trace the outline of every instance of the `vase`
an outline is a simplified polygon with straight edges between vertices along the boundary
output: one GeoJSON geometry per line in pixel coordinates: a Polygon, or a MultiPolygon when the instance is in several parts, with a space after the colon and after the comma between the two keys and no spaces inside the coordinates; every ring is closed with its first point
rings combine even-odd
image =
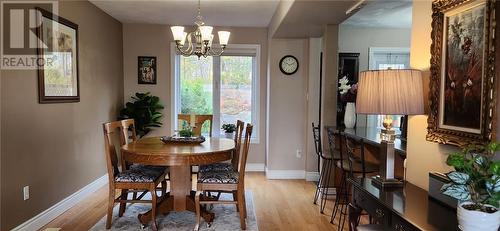
{"type": "Polygon", "coordinates": [[[488,213],[479,211],[471,210],[466,209],[461,206],[467,204],[472,204],[472,202],[464,202],[459,204],[457,207],[457,217],[458,223],[460,230],[465,231],[479,231],[477,230],[486,231],[497,231],[500,225],[500,211],[497,210],[495,213],[488,213]]]}
{"type": "Polygon", "coordinates": [[[356,120],[355,103],[353,102],[348,102],[346,105],[344,117],[344,123],[346,128],[351,129],[355,127],[356,120]]]}
{"type": "Polygon", "coordinates": [[[225,138],[232,139],[234,138],[234,132],[228,133],[226,131],[225,136],[225,138]]]}

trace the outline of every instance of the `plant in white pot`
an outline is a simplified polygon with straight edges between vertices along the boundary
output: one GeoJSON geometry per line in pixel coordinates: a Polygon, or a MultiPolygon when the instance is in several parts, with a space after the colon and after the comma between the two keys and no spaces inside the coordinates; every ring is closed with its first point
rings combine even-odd
{"type": "Polygon", "coordinates": [[[235,124],[224,124],[223,123],[222,128],[225,132],[225,137],[231,139],[234,137],[234,133],[236,129],[236,128],[235,124]]]}
{"type": "Polygon", "coordinates": [[[499,209],[500,193],[500,161],[492,159],[500,148],[500,143],[491,143],[484,146],[472,146],[461,151],[449,154],[446,163],[451,166],[456,170],[446,174],[450,181],[441,188],[443,194],[453,197],[459,201],[457,208],[457,216],[459,227],[462,231],[475,231],[479,230],[484,231],[497,231],[500,225],[500,213],[499,209]]]}

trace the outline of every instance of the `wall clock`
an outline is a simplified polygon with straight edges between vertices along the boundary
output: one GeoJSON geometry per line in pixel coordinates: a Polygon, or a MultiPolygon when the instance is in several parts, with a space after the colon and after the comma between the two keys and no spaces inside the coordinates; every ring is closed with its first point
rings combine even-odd
{"type": "Polygon", "coordinates": [[[297,72],[298,68],[299,68],[299,64],[298,59],[291,55],[286,55],[281,59],[279,63],[279,67],[282,73],[287,75],[291,75],[297,72]]]}

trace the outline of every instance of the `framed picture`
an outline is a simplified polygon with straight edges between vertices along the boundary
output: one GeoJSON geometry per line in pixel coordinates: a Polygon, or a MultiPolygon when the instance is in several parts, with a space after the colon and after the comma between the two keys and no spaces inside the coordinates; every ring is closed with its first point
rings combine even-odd
{"type": "Polygon", "coordinates": [[[138,59],[138,84],[156,84],[157,80],[157,78],[156,57],[148,56],[139,56],[138,59]]]}
{"type": "Polygon", "coordinates": [[[37,19],[40,26],[35,30],[39,39],[37,51],[38,60],[43,60],[42,64],[38,61],[39,66],[38,71],[38,81],[39,103],[57,103],[80,102],[79,86],[78,63],[78,25],[64,18],[60,17],[40,8],[37,8],[38,12],[37,19]]]}
{"type": "Polygon", "coordinates": [[[494,33],[494,1],[488,0],[442,0],[433,2],[433,10],[431,58],[430,101],[430,114],[428,118],[428,129],[427,140],[435,142],[463,147],[473,144],[483,144],[495,138],[496,132],[495,74],[494,33]]]}

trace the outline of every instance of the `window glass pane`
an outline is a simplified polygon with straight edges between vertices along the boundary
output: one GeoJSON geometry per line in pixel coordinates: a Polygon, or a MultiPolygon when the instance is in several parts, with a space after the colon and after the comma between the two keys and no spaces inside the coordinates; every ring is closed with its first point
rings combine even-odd
{"type": "Polygon", "coordinates": [[[238,119],[248,123],[252,123],[252,93],[253,57],[243,56],[221,56],[221,71],[220,108],[220,123],[223,124],[230,123],[235,124],[238,119]]]}
{"type": "MultiPolygon", "coordinates": [[[[180,113],[185,114],[213,114],[213,62],[212,57],[202,58],[200,59],[195,56],[186,57],[182,56],[180,58],[180,78],[179,82],[180,86],[180,113]]],[[[210,125],[207,121],[203,126],[201,133],[208,134],[210,125]]]]}

